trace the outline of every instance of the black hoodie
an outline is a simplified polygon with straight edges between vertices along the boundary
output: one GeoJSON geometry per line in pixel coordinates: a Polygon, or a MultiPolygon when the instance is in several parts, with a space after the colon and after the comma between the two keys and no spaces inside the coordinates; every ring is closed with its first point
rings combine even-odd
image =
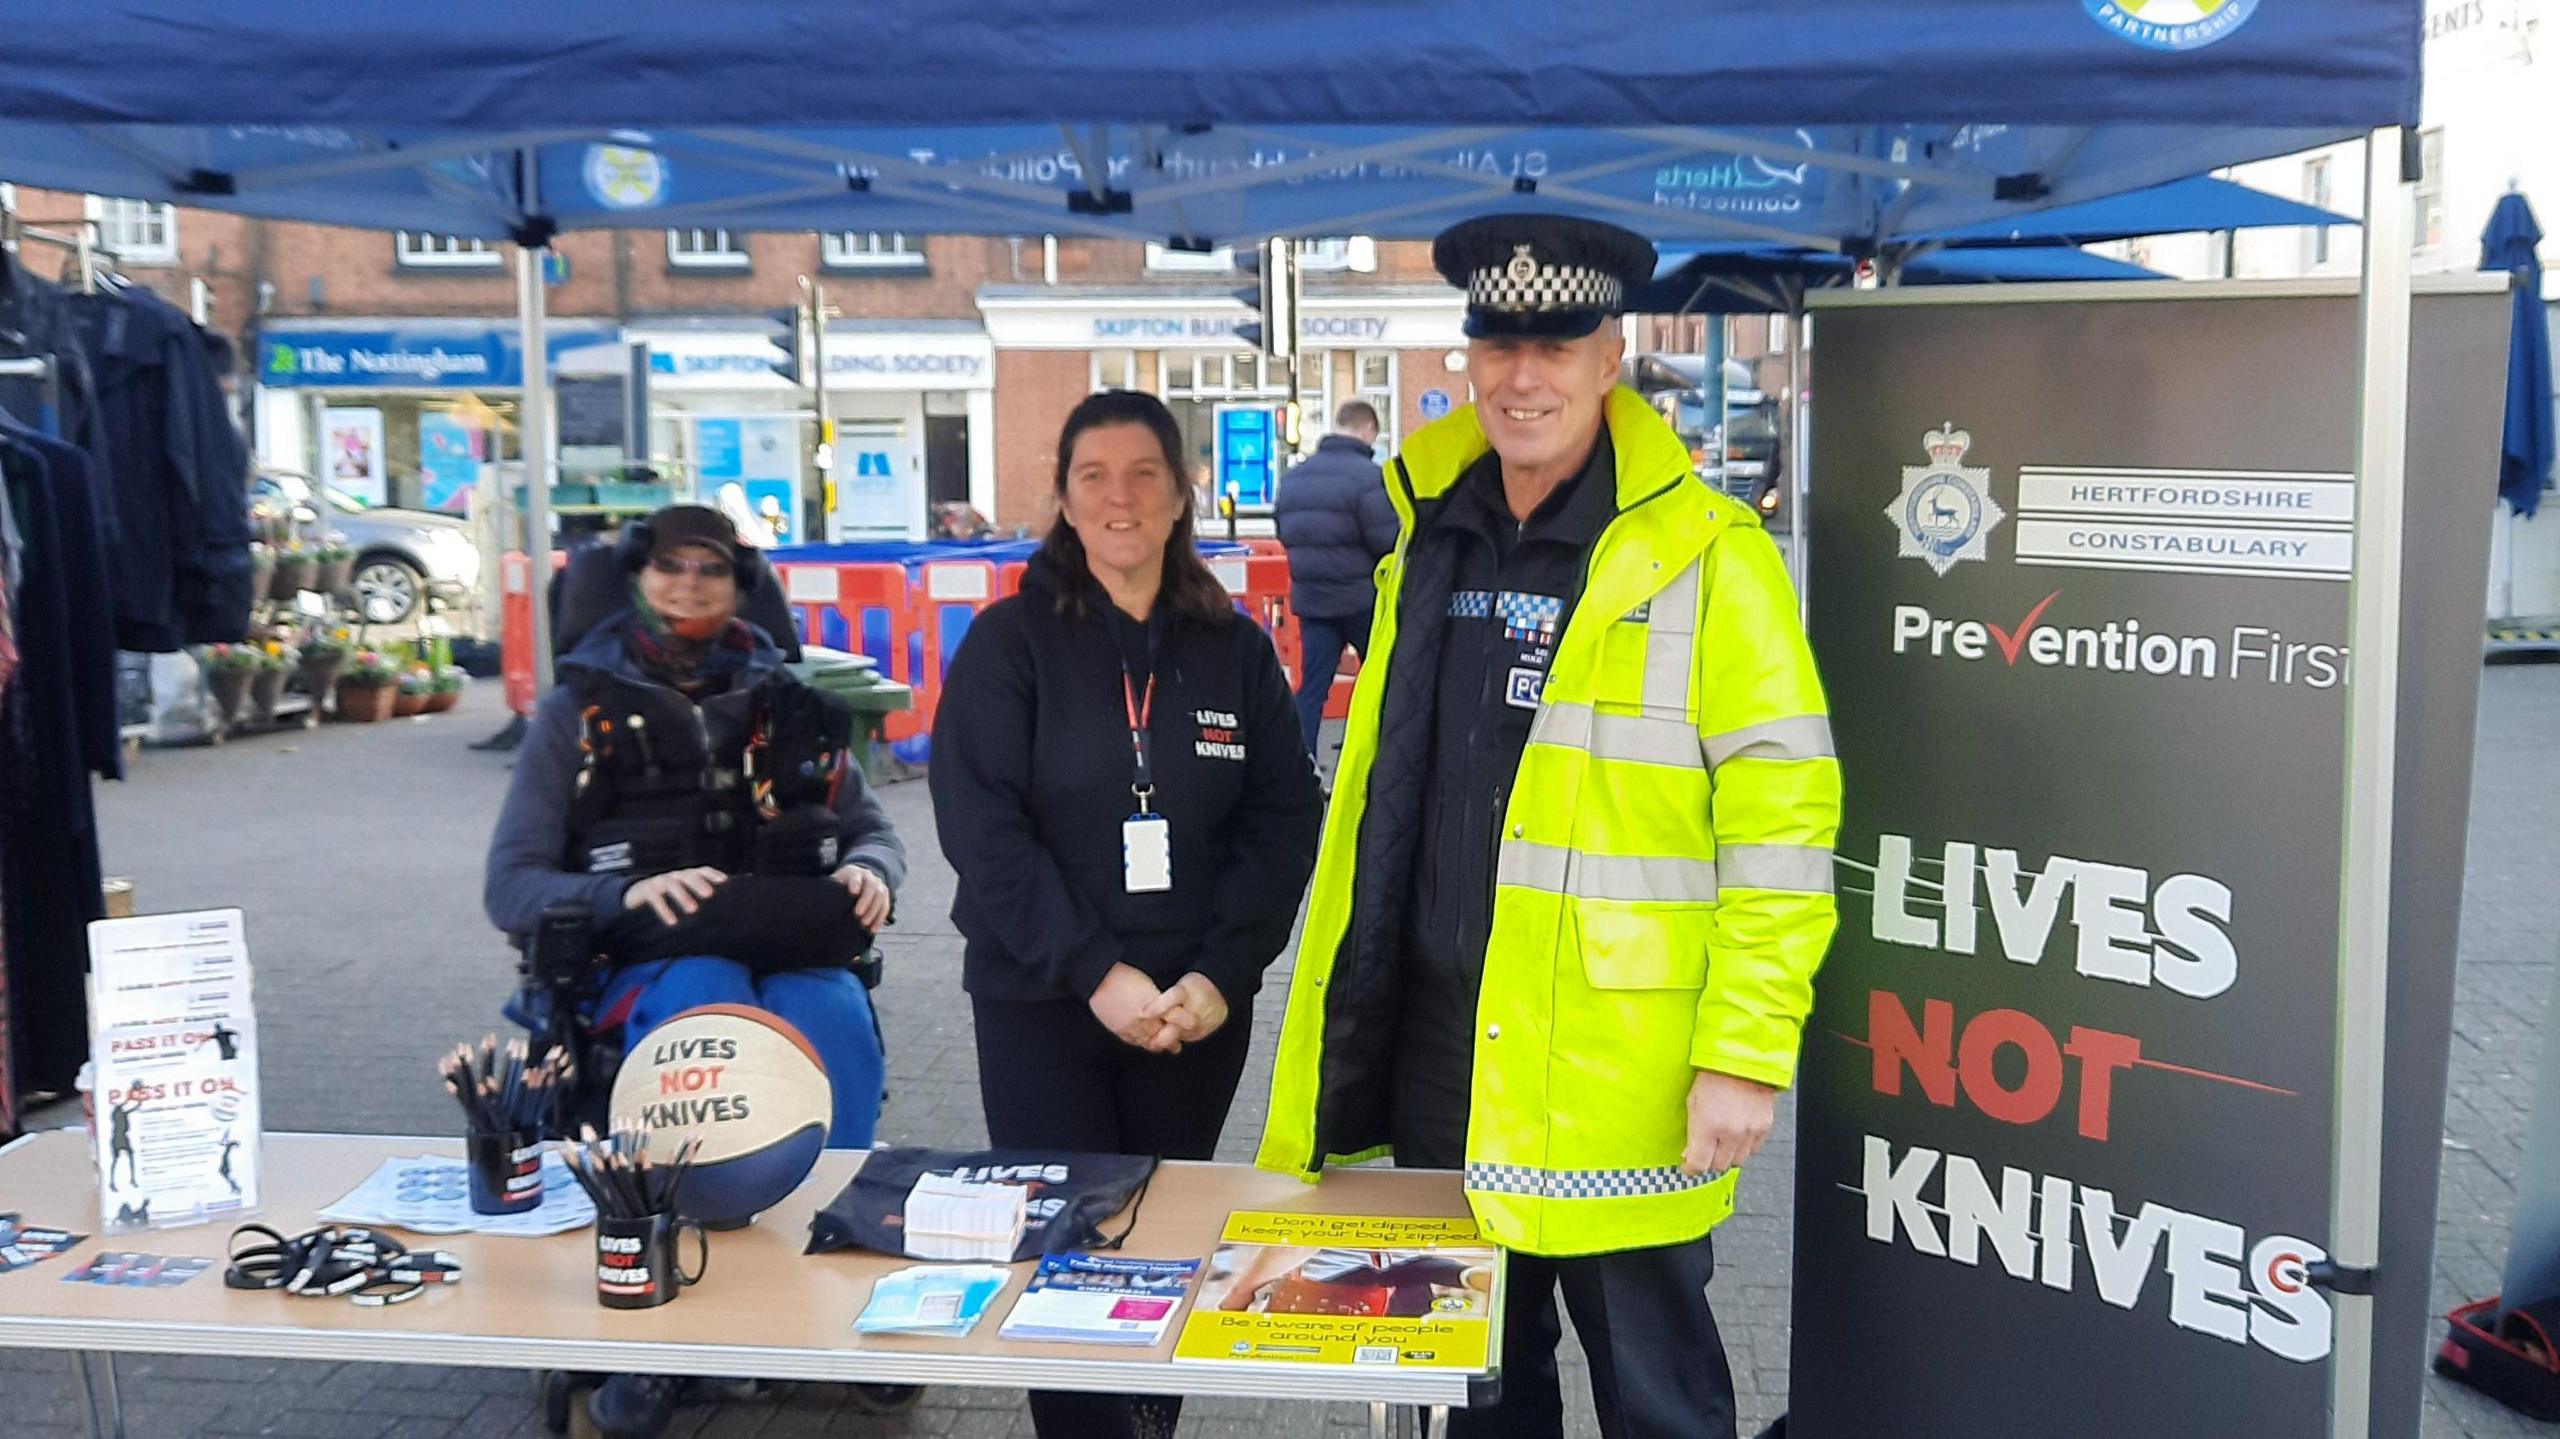
{"type": "Polygon", "coordinates": [[[935,723],[929,776],[941,843],[959,878],[952,919],[965,937],[964,987],[978,997],[1019,1002],[1089,997],[1115,963],[1129,963],[1163,986],[1196,969],[1237,1005],[1259,990],[1262,972],[1287,943],[1315,858],[1323,805],[1283,673],[1264,631],[1239,614],[1219,624],[1161,614],[1152,646],[1155,689],[1149,727],[1155,810],[1170,822],[1172,889],[1133,895],[1124,886],[1122,823],[1136,811],[1122,651],[1109,613],[1061,614],[1059,576],[1035,558],[1020,592],[977,616],[947,673],[935,723]]]}

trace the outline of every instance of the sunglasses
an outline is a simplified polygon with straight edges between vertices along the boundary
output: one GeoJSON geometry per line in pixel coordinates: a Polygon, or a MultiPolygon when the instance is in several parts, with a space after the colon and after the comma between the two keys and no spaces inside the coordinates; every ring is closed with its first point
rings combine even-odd
{"type": "Polygon", "coordinates": [[[669,554],[652,556],[648,562],[649,568],[657,574],[670,577],[697,575],[706,580],[724,580],[734,577],[734,568],[729,561],[717,559],[698,559],[669,554]]]}

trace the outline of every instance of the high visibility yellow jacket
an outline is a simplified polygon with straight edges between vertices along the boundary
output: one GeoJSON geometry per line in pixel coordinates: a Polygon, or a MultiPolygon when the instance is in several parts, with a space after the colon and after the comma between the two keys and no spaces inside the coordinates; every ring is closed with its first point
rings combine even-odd
{"type": "MultiPolygon", "coordinates": [[[[1791,1082],[1813,977],[1836,923],[1830,870],[1841,794],[1824,700],[1780,555],[1751,510],[1698,481],[1677,435],[1639,396],[1622,387],[1607,402],[1619,511],[1593,548],[1583,591],[1561,636],[1501,825],[1491,932],[1478,999],[1464,1183],[1480,1227],[1506,1248],[1560,1257],[1685,1242],[1730,1214],[1736,1175],[1683,1175],[1687,1093],[1699,1068],[1782,1087],[1791,1082]]],[[[1427,616],[1444,612],[1450,576],[1408,571],[1417,522],[1490,447],[1471,406],[1413,433],[1386,478],[1403,525],[1397,551],[1382,562],[1372,643],[1358,679],[1288,1005],[1259,1164],[1301,1174],[1386,1152],[1402,943],[1437,656],[1427,616]]]]}

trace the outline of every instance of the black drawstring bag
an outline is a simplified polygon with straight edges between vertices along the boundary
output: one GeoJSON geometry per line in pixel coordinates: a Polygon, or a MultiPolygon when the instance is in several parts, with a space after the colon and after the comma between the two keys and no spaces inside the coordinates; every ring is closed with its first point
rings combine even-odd
{"type": "Polygon", "coordinates": [[[1154,1157],[1019,1149],[959,1150],[896,1146],[872,1151],[844,1190],[812,1219],[808,1255],[855,1247],[904,1258],[905,1203],[915,1183],[927,1175],[1022,1185],[1029,1190],[1025,1231],[1012,1258],[1021,1261],[1059,1252],[1117,1249],[1136,1224],[1138,1208],[1159,1161],[1154,1157]],[[1125,1209],[1129,1215],[1116,1234],[1105,1236],[1104,1226],[1125,1209]]]}

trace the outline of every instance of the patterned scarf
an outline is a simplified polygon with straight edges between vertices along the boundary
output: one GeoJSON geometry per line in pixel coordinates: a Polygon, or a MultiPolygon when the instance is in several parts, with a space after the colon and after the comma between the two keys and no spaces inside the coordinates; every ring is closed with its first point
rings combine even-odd
{"type": "Polygon", "coordinates": [[[628,651],[646,676],[693,699],[724,691],[755,652],[755,632],[743,620],[732,617],[718,633],[705,641],[690,641],[677,634],[637,594],[624,637],[628,651]]]}

